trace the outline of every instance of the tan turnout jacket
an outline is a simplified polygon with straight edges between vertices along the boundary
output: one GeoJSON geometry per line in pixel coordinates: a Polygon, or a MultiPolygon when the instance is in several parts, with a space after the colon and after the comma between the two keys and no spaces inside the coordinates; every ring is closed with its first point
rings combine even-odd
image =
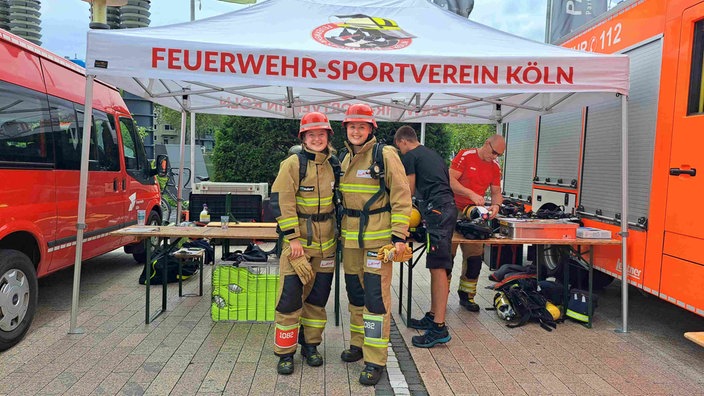
{"type": "Polygon", "coordinates": [[[332,167],[328,161],[330,154],[315,153],[307,150],[304,145],[305,153],[309,158],[305,177],[299,182],[299,155],[293,155],[282,161],[278,175],[272,186],[271,205],[280,229],[284,234],[285,243],[297,237],[303,245],[305,253],[312,257],[330,257],[334,255],[335,243],[335,221],[333,199],[334,176],[332,167]],[[323,221],[316,221],[306,216],[311,215],[320,216],[330,214],[328,219],[323,221]]]}
{"type": "MultiPolygon", "coordinates": [[[[371,205],[370,210],[381,208],[389,205],[392,210],[370,215],[367,226],[363,232],[363,238],[364,248],[377,248],[390,243],[392,234],[404,240],[408,235],[409,218],[412,206],[410,189],[404,168],[394,147],[386,145],[383,150],[386,191],[378,200],[371,205]]],[[[341,165],[343,172],[340,182],[340,188],[343,198],[343,205],[346,210],[362,210],[367,201],[379,190],[380,184],[379,180],[371,177],[369,169],[373,161],[373,146],[378,141],[374,138],[365,144],[357,154],[353,154],[350,146],[348,145],[349,152],[345,157],[341,165]]],[[[360,248],[358,241],[360,218],[346,215],[342,218],[342,237],[345,248],[360,248]]]]}

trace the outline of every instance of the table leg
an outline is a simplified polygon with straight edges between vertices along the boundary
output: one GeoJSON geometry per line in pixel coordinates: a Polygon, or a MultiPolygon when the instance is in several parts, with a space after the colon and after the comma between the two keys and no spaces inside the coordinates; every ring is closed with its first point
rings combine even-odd
{"type": "Polygon", "coordinates": [[[401,263],[399,271],[399,315],[401,315],[402,317],[403,311],[403,285],[404,267],[407,263],[403,262],[405,263],[401,263]]]}
{"type": "MultiPolygon", "coordinates": [[[[411,264],[408,268],[408,299],[406,307],[406,327],[408,327],[408,324],[411,323],[411,305],[413,302],[413,257],[411,257],[411,264]]],[[[413,247],[410,248],[413,250],[413,247]]]]}
{"type": "Polygon", "coordinates": [[[593,303],[593,261],[594,255],[593,251],[595,246],[591,246],[589,250],[588,277],[588,289],[589,294],[588,311],[588,320],[587,327],[592,328],[593,303]]]}
{"type": "Polygon", "coordinates": [[[182,291],[182,267],[184,260],[182,259],[178,259],[178,281],[179,297],[181,297],[183,296],[182,291]]]}
{"type": "MultiPolygon", "coordinates": [[[[540,279],[540,271],[541,263],[540,256],[541,258],[544,254],[544,245],[540,244],[536,244],[536,256],[535,260],[536,264],[536,279],[539,283],[540,279]]],[[[539,286],[537,290],[540,290],[539,286]]]]}
{"type": "Polygon", "coordinates": [[[199,295],[203,297],[203,269],[205,258],[205,252],[203,252],[200,260],[199,261],[199,291],[200,291],[199,295]]]}
{"type": "MultiPolygon", "coordinates": [[[[162,276],[162,312],[165,312],[167,308],[167,276],[168,256],[168,252],[164,257],[164,270],[162,276]]],[[[166,245],[166,240],[165,242],[165,247],[166,245]]]]}
{"type": "Polygon", "coordinates": [[[146,298],[145,315],[145,323],[148,324],[150,323],[150,289],[151,267],[151,245],[150,241],[148,241],[145,248],[146,252],[145,269],[145,287],[146,289],[145,294],[146,298]]]}
{"type": "Polygon", "coordinates": [[[569,284],[570,264],[568,260],[563,260],[560,264],[563,268],[563,296],[562,313],[562,317],[565,318],[569,301],[570,295],[569,284]]]}

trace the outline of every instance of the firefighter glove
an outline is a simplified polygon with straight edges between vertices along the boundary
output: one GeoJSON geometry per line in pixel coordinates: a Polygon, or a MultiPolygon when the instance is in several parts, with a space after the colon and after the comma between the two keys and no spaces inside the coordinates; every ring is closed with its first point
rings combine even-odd
{"type": "Polygon", "coordinates": [[[388,262],[392,261],[399,262],[404,262],[408,261],[413,258],[413,253],[411,248],[407,245],[404,252],[397,252],[393,244],[388,244],[378,249],[377,258],[384,262],[388,262]]]}
{"type": "Polygon", "coordinates": [[[290,259],[290,263],[296,273],[304,285],[308,284],[312,280],[314,276],[313,270],[309,262],[307,257],[304,255],[294,259],[290,259]]]}

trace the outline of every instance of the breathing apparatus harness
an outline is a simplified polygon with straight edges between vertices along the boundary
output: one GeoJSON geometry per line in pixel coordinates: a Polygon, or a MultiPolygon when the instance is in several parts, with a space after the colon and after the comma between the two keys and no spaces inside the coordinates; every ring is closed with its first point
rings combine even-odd
{"type": "MultiPolygon", "coordinates": [[[[338,200],[340,200],[339,193],[339,184],[341,172],[340,160],[336,156],[332,155],[327,159],[333,169],[334,179],[334,184],[333,188],[335,211],[327,213],[305,214],[297,212],[297,216],[300,218],[306,219],[307,235],[307,245],[311,245],[313,232],[312,227],[312,222],[323,222],[328,220],[335,216],[338,220],[337,224],[338,232],[339,232],[341,216],[338,210],[338,200]]],[[[309,152],[305,150],[302,150],[296,153],[299,161],[299,185],[306,176],[307,172],[308,160],[315,160],[315,154],[309,152]]]]}
{"type": "MultiPolygon", "coordinates": [[[[371,178],[379,180],[379,189],[364,205],[362,210],[348,209],[343,209],[343,213],[350,217],[360,217],[359,223],[358,242],[360,248],[364,248],[363,235],[369,220],[369,216],[372,215],[391,211],[391,206],[388,204],[380,208],[370,210],[371,206],[385,194],[389,192],[385,182],[385,170],[383,156],[384,143],[378,142],[373,145],[372,159],[372,163],[368,169],[370,174],[371,178]]],[[[348,153],[347,149],[341,149],[339,157],[339,163],[342,163],[348,153]]],[[[373,137],[370,132],[367,142],[373,137]]]]}

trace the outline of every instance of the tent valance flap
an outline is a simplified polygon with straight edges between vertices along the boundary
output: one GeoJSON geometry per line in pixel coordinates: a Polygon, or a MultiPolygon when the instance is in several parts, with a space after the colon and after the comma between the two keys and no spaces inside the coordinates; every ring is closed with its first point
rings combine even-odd
{"type": "MultiPolygon", "coordinates": [[[[192,90],[190,108],[207,113],[273,117],[292,117],[311,106],[334,114],[349,101],[368,101],[384,119],[404,121],[482,123],[493,122],[491,106],[477,105],[484,98],[520,104],[520,95],[535,93],[562,94],[572,92],[628,94],[628,58],[624,55],[605,55],[581,52],[536,42],[478,24],[445,11],[424,0],[401,0],[390,2],[364,1],[352,6],[336,0],[269,0],[241,10],[211,18],[169,26],[122,30],[93,30],[88,33],[87,72],[106,82],[174,109],[183,109],[171,96],[186,86],[192,90]],[[420,111],[410,99],[415,93],[426,99],[420,111]],[[473,100],[452,95],[471,95],[473,100]]],[[[526,108],[517,107],[513,115],[523,114],[526,108]]],[[[603,101],[593,94],[587,97],[603,101]]]]}

